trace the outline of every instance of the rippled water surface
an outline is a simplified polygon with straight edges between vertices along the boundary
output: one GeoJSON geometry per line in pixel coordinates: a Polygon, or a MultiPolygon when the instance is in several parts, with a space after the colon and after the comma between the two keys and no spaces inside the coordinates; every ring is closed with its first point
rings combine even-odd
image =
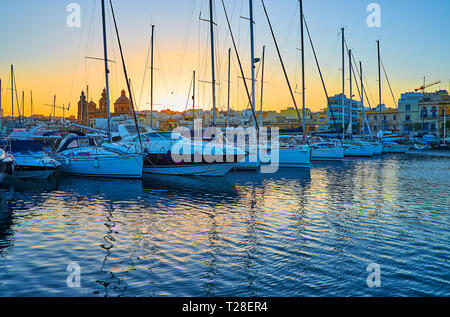
{"type": "Polygon", "coordinates": [[[222,178],[147,177],[141,181],[57,178],[44,182],[18,182],[1,184],[0,229],[0,296],[428,296],[450,296],[450,247],[449,242],[450,206],[450,158],[411,156],[390,156],[371,160],[355,159],[339,163],[313,164],[311,170],[283,170],[273,175],[259,175],[255,173],[232,173],[222,178]],[[369,273],[365,270],[371,262],[381,265],[381,288],[368,288],[366,281],[369,273]],[[81,288],[67,287],[67,265],[77,263],[81,268],[81,288]]]}

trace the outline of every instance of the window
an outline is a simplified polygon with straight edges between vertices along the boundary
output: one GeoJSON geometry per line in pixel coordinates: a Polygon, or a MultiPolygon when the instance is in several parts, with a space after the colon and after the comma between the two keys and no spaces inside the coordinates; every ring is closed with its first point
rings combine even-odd
{"type": "Polygon", "coordinates": [[[405,107],[405,111],[409,112],[411,109],[411,105],[410,104],[406,104],[405,107]]]}
{"type": "Polygon", "coordinates": [[[411,120],[410,117],[410,115],[406,115],[405,117],[405,121],[408,122],[411,120]]]}
{"type": "Polygon", "coordinates": [[[426,107],[423,107],[421,111],[421,118],[427,118],[428,116],[428,112],[426,107]]]}
{"type": "Polygon", "coordinates": [[[438,112],[436,107],[434,106],[433,105],[431,112],[431,116],[432,118],[436,118],[437,116],[437,112],[438,112]]]}
{"type": "Polygon", "coordinates": [[[67,149],[71,149],[78,148],[78,142],[77,140],[73,140],[67,147],[67,149]]]}
{"type": "Polygon", "coordinates": [[[376,123],[377,119],[377,116],[374,116],[374,120],[376,123]]]}
{"type": "Polygon", "coordinates": [[[385,121],[387,121],[387,116],[384,116],[383,119],[385,121]]]}

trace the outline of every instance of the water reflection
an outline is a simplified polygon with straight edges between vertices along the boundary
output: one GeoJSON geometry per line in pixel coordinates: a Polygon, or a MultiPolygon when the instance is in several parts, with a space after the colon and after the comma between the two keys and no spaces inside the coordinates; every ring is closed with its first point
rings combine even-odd
{"type": "Polygon", "coordinates": [[[0,186],[0,295],[119,296],[283,296],[409,295],[413,290],[433,294],[445,294],[446,274],[450,268],[447,260],[450,251],[447,243],[449,215],[448,189],[450,172],[449,161],[413,159],[406,160],[393,156],[369,160],[348,160],[340,164],[314,164],[311,170],[293,169],[280,170],[277,174],[232,173],[220,178],[148,176],[141,180],[116,180],[66,177],[52,179],[47,182],[23,182],[5,183],[0,186]],[[365,267],[374,261],[386,268],[386,279],[393,282],[379,290],[368,289],[365,284],[365,267]],[[82,288],[78,290],[66,288],[66,267],[69,262],[79,263],[83,271],[82,288]]]}

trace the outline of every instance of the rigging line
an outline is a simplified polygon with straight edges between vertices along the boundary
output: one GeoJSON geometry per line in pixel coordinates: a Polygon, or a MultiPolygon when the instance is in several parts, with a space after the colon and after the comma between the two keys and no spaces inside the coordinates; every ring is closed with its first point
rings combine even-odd
{"type": "Polygon", "coordinates": [[[188,103],[189,105],[189,100],[190,100],[192,96],[191,95],[191,91],[193,83],[194,78],[192,76],[190,84],[189,89],[188,95],[185,107],[183,115],[183,119],[185,119],[185,115],[187,111],[188,103]]]}
{"type": "MultiPolygon", "coordinates": [[[[355,67],[352,67],[352,72],[355,78],[360,78],[360,74],[359,69],[357,66],[356,60],[354,56],[354,54],[352,54],[352,65],[355,67]],[[355,73],[355,69],[356,67],[356,72],[358,76],[357,77],[355,73]]],[[[366,85],[363,85],[363,88],[365,95],[367,101],[369,106],[369,109],[371,109],[371,104],[368,98],[368,95],[365,89],[366,85]]],[[[361,97],[361,92],[359,86],[358,80],[355,80],[355,81],[359,96],[361,97]]],[[[349,50],[348,47],[347,42],[345,39],[345,44],[347,51],[349,50]]],[[[368,87],[368,82],[367,85],[368,87]]]]}
{"type": "MultiPolygon", "coordinates": [[[[93,4],[92,8],[91,21],[88,33],[86,47],[86,51],[85,56],[89,56],[92,55],[94,36],[95,32],[94,31],[96,24],[95,11],[97,1],[94,1],[93,4]]],[[[87,67],[87,63],[85,60],[85,75],[86,85],[88,84],[90,75],[90,69],[91,68],[87,67]]]]}
{"type": "Polygon", "coordinates": [[[308,25],[307,25],[305,17],[303,15],[303,21],[305,25],[313,53],[321,80],[324,91],[327,101],[327,106],[329,110],[331,113],[332,118],[336,132],[338,132],[337,124],[335,118],[332,108],[330,106],[328,93],[326,87],[322,73],[318,60],[315,49],[313,44],[308,25]]]}
{"type": "MultiPolygon", "coordinates": [[[[363,81],[367,82],[365,86],[367,86],[371,99],[373,103],[373,104],[377,104],[376,103],[371,91],[370,86],[367,79],[366,80],[365,72],[363,75],[363,81]]],[[[370,65],[373,59],[374,53],[375,55],[376,48],[374,47],[372,51],[372,54],[369,60],[368,66],[369,65],[370,65]]],[[[369,104],[370,110],[371,108],[369,104]]]]}
{"type": "Polygon", "coordinates": [[[14,87],[16,98],[16,102],[18,110],[19,120],[19,124],[22,128],[21,112],[17,91],[18,90],[17,87],[15,73],[14,74],[13,79],[14,83],[14,87]]]}
{"type": "Polygon", "coordinates": [[[141,103],[142,99],[142,95],[144,88],[146,76],[150,54],[151,48],[151,40],[150,40],[145,65],[142,81],[140,94],[138,103],[139,105],[143,104],[141,103]]]}
{"type": "Polygon", "coordinates": [[[133,115],[139,139],[140,144],[142,150],[142,143],[141,136],[136,116],[136,112],[134,108],[133,99],[129,80],[126,67],[123,53],[120,39],[117,25],[115,17],[114,10],[112,3],[112,0],[109,0],[110,5],[116,33],[120,52],[124,74],[127,83],[127,87],[129,91],[130,101],[131,106],[133,111],[133,115]]]}
{"type": "MultiPolygon", "coordinates": [[[[158,67],[162,70],[158,73],[160,73],[160,78],[162,78],[163,84],[167,94],[169,91],[168,87],[164,70],[165,68],[163,62],[163,58],[162,60],[159,48],[159,42],[158,37],[155,37],[155,46],[156,52],[160,67],[158,67]]],[[[167,98],[170,103],[170,101],[171,97],[168,94],[167,98]]]]}
{"type": "Polygon", "coordinates": [[[176,72],[176,77],[175,90],[177,91],[179,87],[179,84],[182,71],[186,54],[186,50],[190,35],[191,24],[192,24],[196,0],[193,0],[190,13],[185,30],[185,32],[183,44],[182,56],[179,62],[176,72]]]}
{"type": "Polygon", "coordinates": [[[390,89],[391,94],[394,102],[394,106],[395,104],[396,108],[398,108],[397,103],[395,99],[394,94],[392,88],[390,84],[390,82],[385,69],[384,64],[381,58],[380,59],[381,63],[387,82],[390,89]]]}
{"type": "MultiPolygon", "coordinates": [[[[77,67],[79,62],[79,58],[81,45],[82,39],[84,32],[84,28],[83,28],[80,33],[79,39],[78,41],[76,54],[74,66],[72,79],[70,88],[69,99],[70,100],[72,99],[73,89],[75,79],[77,71],[77,67]]],[[[85,21],[88,10],[84,10],[83,21],[85,21]]],[[[85,0],[83,7],[82,5],[83,8],[87,7],[86,2],[85,0]]]]}
{"type": "MultiPolygon", "coordinates": [[[[296,110],[299,121],[302,121],[301,118],[297,105],[293,91],[289,81],[288,75],[282,59],[282,58],[273,30],[267,11],[264,2],[264,0],[261,0],[267,20],[269,25],[274,42],[278,55],[284,74],[291,96],[293,102],[296,110]]],[[[301,128],[305,131],[304,127],[301,128]]]]}
{"type": "Polygon", "coordinates": [[[236,57],[238,61],[241,73],[248,98],[249,101],[251,105],[254,122],[258,133],[259,131],[259,127],[257,118],[250,94],[248,88],[245,78],[245,74],[243,70],[241,62],[232,31],[226,8],[224,2],[224,0],[222,0],[222,4],[226,18],[228,26],[228,27],[233,44],[234,49],[235,51],[236,57]]]}

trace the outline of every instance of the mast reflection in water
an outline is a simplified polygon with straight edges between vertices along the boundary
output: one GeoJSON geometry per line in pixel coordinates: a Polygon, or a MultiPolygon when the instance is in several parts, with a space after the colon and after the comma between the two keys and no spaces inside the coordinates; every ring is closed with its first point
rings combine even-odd
{"type": "Polygon", "coordinates": [[[343,163],[313,165],[311,170],[281,170],[278,174],[232,173],[220,178],[195,178],[150,176],[138,181],[73,178],[54,178],[44,182],[21,181],[1,184],[0,241],[0,296],[366,296],[394,296],[449,295],[449,212],[450,160],[445,158],[391,157],[369,160],[347,160],[343,163]],[[371,263],[379,263],[382,269],[382,288],[368,288],[366,266],[371,263]],[[81,266],[81,288],[67,287],[67,267],[72,262],[81,266]]]}

